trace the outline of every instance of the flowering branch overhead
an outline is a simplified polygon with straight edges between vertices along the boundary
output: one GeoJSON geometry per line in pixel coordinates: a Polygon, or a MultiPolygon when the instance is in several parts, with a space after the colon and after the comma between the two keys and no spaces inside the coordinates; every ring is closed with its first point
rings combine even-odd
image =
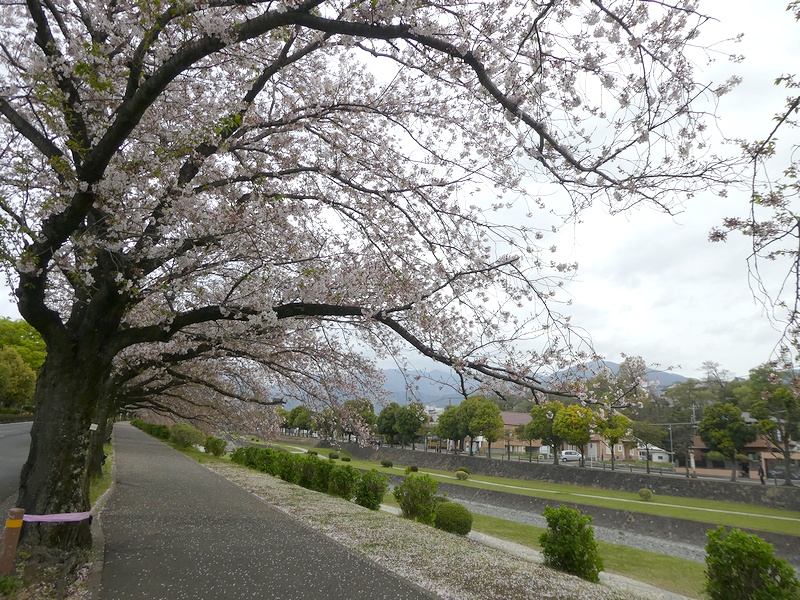
{"type": "Polygon", "coordinates": [[[14,287],[21,315],[44,337],[49,352],[37,386],[37,420],[61,423],[72,447],[47,442],[47,428],[36,427],[19,505],[41,514],[86,504],[79,475],[67,485],[55,450],[85,465],[87,422],[103,422],[126,401],[195,415],[208,409],[203,392],[230,415],[244,414],[240,400],[316,399],[334,405],[345,389],[364,399],[380,392],[366,347],[383,357],[410,347],[490,387],[515,386],[535,395],[555,391],[540,374],[591,354],[566,315],[558,292],[577,266],[555,260],[550,234],[599,198],[616,211],[643,201],[670,212],[684,195],[726,184],[727,164],[706,152],[703,95],[721,95],[732,83],[697,82],[688,53],[705,18],[692,0],[668,4],[633,0],[549,3],[540,7],[516,0],[440,3],[244,0],[176,3],[31,0],[0,2],[3,36],[0,57],[0,260],[14,287]]]}

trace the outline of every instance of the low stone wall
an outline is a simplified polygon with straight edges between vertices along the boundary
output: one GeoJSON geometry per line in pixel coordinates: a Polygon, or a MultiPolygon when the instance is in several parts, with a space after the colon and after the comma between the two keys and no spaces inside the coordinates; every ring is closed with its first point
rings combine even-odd
{"type": "Polygon", "coordinates": [[[800,511],[800,487],[751,484],[717,480],[688,478],[680,475],[668,475],[642,474],[547,464],[495,460],[487,458],[386,447],[376,449],[359,447],[355,444],[344,444],[343,447],[355,457],[367,460],[378,461],[387,458],[397,465],[414,465],[454,472],[459,466],[466,466],[472,473],[493,476],[585,486],[619,491],[636,492],[642,488],[650,488],[656,495],[675,496],[719,500],[764,506],[788,510],[800,511]]]}

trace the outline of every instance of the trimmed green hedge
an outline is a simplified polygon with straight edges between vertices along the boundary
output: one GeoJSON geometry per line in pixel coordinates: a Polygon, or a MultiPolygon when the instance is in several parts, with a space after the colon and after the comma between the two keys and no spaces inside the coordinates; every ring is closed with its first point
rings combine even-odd
{"type": "Polygon", "coordinates": [[[165,425],[158,425],[146,422],[141,419],[133,419],[130,424],[134,426],[154,437],[165,440],[170,440],[170,428],[165,425]]]}
{"type": "Polygon", "coordinates": [[[338,465],[334,462],[322,459],[313,454],[293,454],[268,448],[240,447],[230,454],[232,462],[275,476],[306,488],[340,497],[347,500],[355,499],[361,505],[374,510],[378,509],[382,498],[388,487],[388,478],[376,473],[362,473],[348,465],[338,465]]]}

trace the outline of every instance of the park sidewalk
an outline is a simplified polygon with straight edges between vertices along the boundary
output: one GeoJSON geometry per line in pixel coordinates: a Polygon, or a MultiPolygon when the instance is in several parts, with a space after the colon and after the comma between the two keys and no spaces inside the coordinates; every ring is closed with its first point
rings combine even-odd
{"type": "Polygon", "coordinates": [[[297,600],[331,598],[339,600],[386,599],[431,599],[435,596],[375,565],[271,506],[241,488],[126,423],[115,425],[116,487],[100,516],[105,549],[99,591],[100,600],[173,600],[272,599],[297,600]]]}

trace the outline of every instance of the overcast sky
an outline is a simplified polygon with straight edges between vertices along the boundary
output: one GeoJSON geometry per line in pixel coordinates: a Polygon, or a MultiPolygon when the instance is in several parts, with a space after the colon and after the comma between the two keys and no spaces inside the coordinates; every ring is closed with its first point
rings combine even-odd
{"type": "MultiPolygon", "coordinates": [[[[721,245],[707,242],[708,231],[725,216],[739,215],[747,211],[746,195],[732,193],[729,198],[699,197],[686,204],[684,212],[674,218],[646,210],[610,217],[597,210],[585,216],[582,224],[563,233],[559,241],[559,259],[579,262],[577,278],[566,287],[574,303],[570,310],[574,323],[589,331],[597,351],[610,360],[619,362],[621,353],[642,356],[647,363],[656,363],[690,377],[700,377],[699,365],[711,360],[737,375],[746,375],[749,369],[768,360],[779,336],[755,301],[749,288],[747,268],[748,241],[740,235],[721,245]]],[[[703,0],[700,9],[720,20],[706,31],[707,39],[722,39],[744,32],[745,38],[735,49],[746,57],[742,64],[718,63],[710,75],[718,83],[735,73],[743,77],[743,84],[721,101],[719,127],[727,136],[762,140],[772,127],[771,116],[783,107],[786,92],[772,85],[777,75],[800,72],[800,27],[785,9],[788,0],[703,0]]],[[[0,315],[19,318],[7,292],[0,297],[0,315]]]]}
{"type": "MultiPolygon", "coordinates": [[[[640,211],[611,218],[598,212],[589,216],[559,244],[580,265],[576,279],[568,288],[574,300],[573,320],[590,331],[596,350],[610,360],[619,361],[621,352],[642,356],[646,362],[679,367],[676,371],[692,378],[702,375],[698,369],[703,361],[713,361],[737,375],[747,375],[749,369],[768,360],[779,336],[754,298],[749,286],[747,268],[748,240],[739,234],[723,244],[707,242],[708,231],[726,216],[747,214],[747,195],[733,192],[727,199],[705,196],[692,199],[675,218],[649,211],[640,211]]],[[[787,92],[772,85],[778,75],[800,72],[800,26],[785,9],[788,0],[745,1],[701,0],[701,10],[720,19],[708,32],[711,39],[745,33],[743,41],[735,46],[737,53],[745,55],[744,63],[732,64],[720,61],[710,74],[717,83],[736,72],[744,81],[734,92],[721,98],[719,127],[729,138],[764,139],[774,125],[770,117],[783,108],[787,92]]],[[[780,272],[774,270],[769,282],[776,284],[780,272]]],[[[788,142],[787,130],[780,139],[788,142]]],[[[798,131],[792,133],[797,144],[798,131]]]]}

